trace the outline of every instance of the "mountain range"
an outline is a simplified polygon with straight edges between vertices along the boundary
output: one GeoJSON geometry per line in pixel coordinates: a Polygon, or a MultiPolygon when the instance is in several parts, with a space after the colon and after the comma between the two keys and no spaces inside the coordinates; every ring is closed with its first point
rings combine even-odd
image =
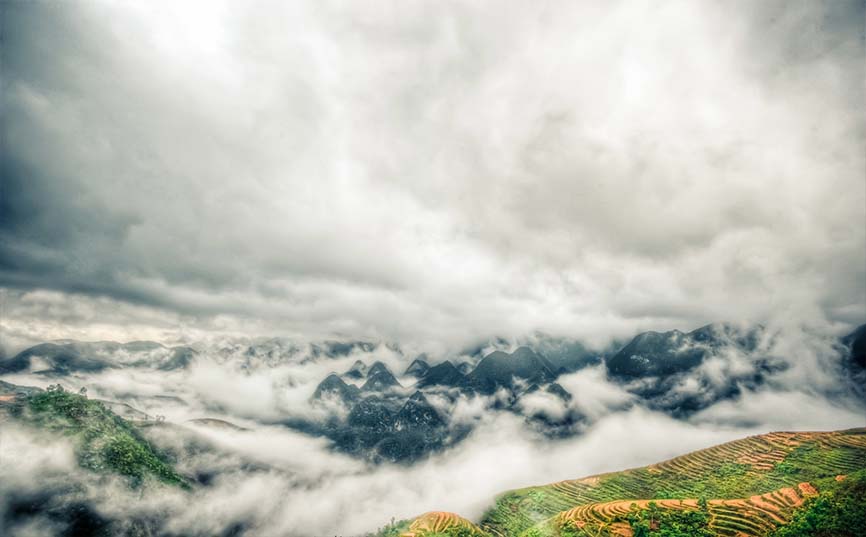
{"type": "MultiPolygon", "coordinates": [[[[429,412],[448,413],[447,403],[436,410],[426,397],[433,396],[452,403],[461,397],[486,397],[491,408],[523,415],[527,422],[545,435],[558,436],[577,434],[587,418],[569,404],[574,395],[556,381],[562,376],[594,364],[602,364],[608,378],[622,386],[646,406],[682,419],[721,400],[735,399],[745,390],[756,390],[769,378],[787,368],[787,363],[766,351],[762,343],[768,336],[763,326],[741,329],[725,324],[708,325],[687,333],[679,331],[640,333],[620,349],[590,360],[581,345],[574,354],[560,353],[555,363],[534,349],[522,345],[512,352],[494,351],[480,357],[475,366],[464,372],[447,359],[432,365],[422,356],[415,358],[401,376],[408,383],[405,388],[384,363],[378,361],[368,368],[360,361],[343,373],[332,373],[318,385],[313,395],[313,402],[333,398],[349,408],[349,418],[346,423],[332,422],[326,427],[295,421],[288,425],[331,438],[338,449],[377,460],[383,459],[380,445],[389,446],[387,460],[408,462],[463,439],[468,432],[465,423],[449,431],[447,419],[426,431],[422,424],[415,428],[421,449],[395,450],[393,445],[409,445],[394,438],[405,434],[389,426],[365,427],[359,416],[375,415],[389,425],[408,398],[422,396],[429,412]],[[555,414],[527,410],[527,399],[550,396],[565,404],[563,411],[555,414]],[[731,368],[722,378],[703,369],[711,365],[715,368],[732,354],[747,361],[748,367],[731,368]]],[[[865,373],[863,352],[866,329],[862,326],[836,343],[840,359],[839,384],[863,395],[865,373]]],[[[547,348],[555,347],[548,340],[547,348]]]]}
{"type": "MultiPolygon", "coordinates": [[[[712,324],[691,331],[641,332],[620,348],[594,353],[576,342],[546,337],[533,338],[534,347],[520,346],[509,352],[504,350],[464,352],[458,366],[448,358],[433,364],[426,355],[418,355],[398,376],[381,360],[370,364],[358,359],[346,371],[329,373],[314,390],[310,399],[313,405],[336,405],[345,409],[343,417],[334,416],[326,420],[295,417],[282,420],[282,424],[308,434],[330,438],[335,449],[376,462],[383,461],[410,463],[459,442],[472,431],[471,423],[451,423],[450,414],[460,399],[480,398],[488,408],[522,416],[530,427],[547,436],[567,436],[579,433],[588,420],[571,401],[575,398],[557,379],[586,367],[602,367],[609,380],[620,385],[645,406],[682,419],[721,400],[736,399],[745,390],[754,390],[787,367],[787,362],[767,352],[766,340],[771,337],[762,326],[740,328],[726,324],[712,324]],[[737,356],[748,365],[726,369],[721,377],[716,371],[731,356],[737,356]]],[[[169,347],[145,341],[127,343],[63,341],[32,346],[0,362],[0,374],[28,373],[60,379],[67,375],[126,368],[172,371],[189,368],[202,351],[186,346],[169,347]]],[[[241,360],[243,369],[288,360],[331,360],[373,350],[375,345],[363,342],[309,344],[304,348],[279,340],[271,340],[260,346],[224,347],[215,354],[241,360]]],[[[866,398],[866,324],[835,343],[840,358],[840,386],[866,398]]]]}

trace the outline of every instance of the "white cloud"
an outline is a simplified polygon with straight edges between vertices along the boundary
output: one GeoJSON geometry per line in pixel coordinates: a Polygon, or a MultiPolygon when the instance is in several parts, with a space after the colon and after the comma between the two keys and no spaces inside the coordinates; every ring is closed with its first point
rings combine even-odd
{"type": "Polygon", "coordinates": [[[227,2],[187,10],[167,3],[18,7],[9,40],[6,152],[26,181],[11,173],[4,249],[20,269],[3,269],[4,333],[20,341],[56,337],[169,340],[202,333],[368,336],[449,348],[495,335],[520,336],[536,328],[602,343],[647,327],[686,327],[721,319],[764,320],[783,311],[803,311],[847,325],[866,318],[863,251],[866,196],[863,191],[862,45],[857,6],[809,3],[716,4],[679,1],[660,7],[644,2],[479,5],[430,3],[337,5],[260,3],[255,9],[227,2]],[[46,35],[79,45],[58,47],[58,55],[38,55],[46,35]]]}

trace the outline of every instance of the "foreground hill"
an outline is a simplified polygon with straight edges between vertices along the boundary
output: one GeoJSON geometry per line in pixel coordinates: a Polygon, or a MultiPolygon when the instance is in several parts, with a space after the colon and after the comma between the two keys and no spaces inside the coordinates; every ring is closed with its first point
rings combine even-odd
{"type": "MultiPolygon", "coordinates": [[[[691,535],[747,537],[770,535],[797,519],[811,520],[801,512],[827,503],[826,498],[839,493],[840,487],[857,488],[836,501],[853,503],[843,509],[843,515],[866,522],[866,501],[862,495],[866,487],[866,428],[834,432],[779,432],[749,437],[695,452],[649,466],[506,492],[499,497],[477,526],[481,535],[509,537],[636,535],[684,536],[691,535]]],[[[460,525],[441,524],[433,531],[404,530],[404,536],[464,535],[460,525]]],[[[836,531],[827,535],[860,535],[863,527],[859,525],[850,532],[836,531]]],[[[784,535],[808,535],[812,533],[787,533],[784,535]]]]}
{"type": "Polygon", "coordinates": [[[93,472],[125,476],[131,486],[137,486],[148,480],[154,480],[165,484],[187,488],[189,484],[186,478],[179,474],[165,455],[144,438],[138,428],[130,421],[122,418],[110,409],[111,403],[89,399],[85,396],[67,392],[58,386],[52,386],[46,391],[3,383],[0,387],[0,426],[7,420],[12,420],[37,430],[48,432],[67,438],[74,444],[79,465],[93,472]]]}

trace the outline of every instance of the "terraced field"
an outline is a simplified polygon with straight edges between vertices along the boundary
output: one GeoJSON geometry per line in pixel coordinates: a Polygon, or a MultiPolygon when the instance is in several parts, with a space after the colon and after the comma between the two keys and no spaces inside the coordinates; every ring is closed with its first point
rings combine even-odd
{"type": "Polygon", "coordinates": [[[707,535],[730,537],[756,537],[768,535],[781,525],[787,524],[804,500],[841,483],[845,475],[856,474],[861,481],[866,470],[866,428],[834,432],[777,432],[745,438],[691,453],[649,466],[506,492],[499,497],[478,526],[452,513],[432,512],[415,519],[401,537],[427,537],[437,535],[471,535],[501,537],[564,537],[578,535],[631,537],[635,520],[648,513],[698,518],[707,535]]]}
{"type": "Polygon", "coordinates": [[[466,530],[469,534],[484,535],[476,525],[454,513],[444,512],[429,512],[415,519],[409,527],[408,531],[402,533],[400,537],[419,537],[450,532],[460,529],[466,530]]]}
{"type": "MultiPolygon", "coordinates": [[[[772,492],[741,499],[716,499],[707,501],[705,508],[710,520],[709,527],[716,535],[738,537],[755,537],[765,535],[789,521],[795,509],[801,505],[806,497],[817,495],[817,491],[810,483],[801,483],[796,487],[786,487],[772,492]]],[[[676,500],[622,500],[581,505],[557,515],[552,522],[552,528],[558,528],[569,523],[580,529],[592,528],[594,534],[606,530],[608,534],[628,536],[632,533],[626,518],[636,510],[646,510],[654,503],[660,510],[695,511],[702,509],[699,499],[680,499],[676,500]]]]}
{"type": "Polygon", "coordinates": [[[480,525],[483,530],[493,535],[507,537],[519,535],[532,527],[545,528],[562,513],[578,514],[581,520],[611,521],[610,517],[635,503],[640,507],[655,499],[658,506],[669,509],[687,509],[700,498],[710,499],[709,506],[714,531],[722,535],[761,535],[788,512],[801,499],[808,484],[866,468],[866,428],[845,431],[804,433],[780,432],[750,437],[698,451],[646,467],[512,491],[499,496],[494,507],[486,513],[480,525]]]}

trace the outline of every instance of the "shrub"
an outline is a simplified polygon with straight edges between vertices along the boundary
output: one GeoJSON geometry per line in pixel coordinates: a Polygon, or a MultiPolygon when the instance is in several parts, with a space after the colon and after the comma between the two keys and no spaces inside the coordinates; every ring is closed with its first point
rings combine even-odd
{"type": "Polygon", "coordinates": [[[858,537],[863,535],[866,530],[866,471],[861,471],[849,476],[843,481],[820,492],[818,496],[807,499],[801,507],[797,510],[789,523],[779,528],[773,533],[771,537],[858,537]]]}

